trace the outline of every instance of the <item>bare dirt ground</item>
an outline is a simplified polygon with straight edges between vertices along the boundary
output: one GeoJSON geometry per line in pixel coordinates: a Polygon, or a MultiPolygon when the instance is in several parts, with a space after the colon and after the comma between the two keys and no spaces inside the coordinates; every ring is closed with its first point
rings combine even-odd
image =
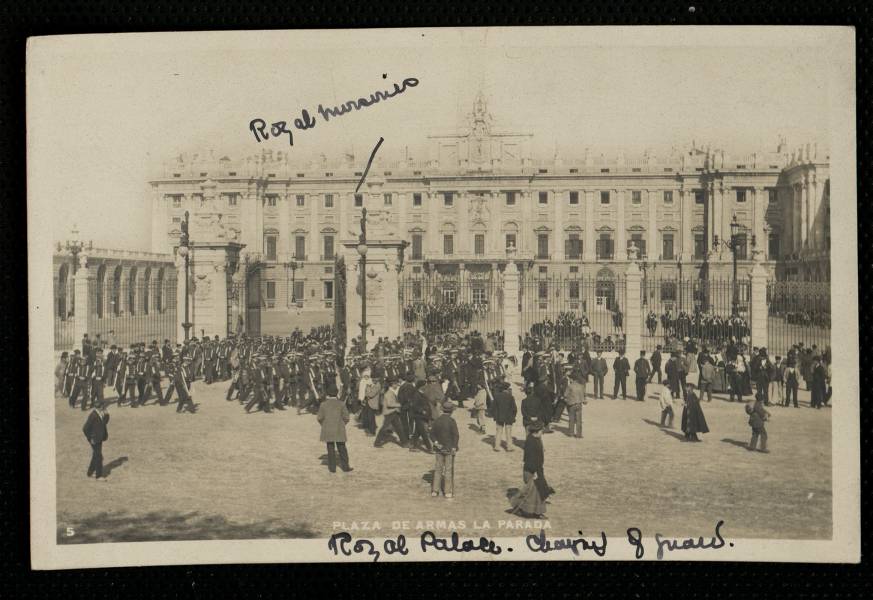
{"type": "MultiPolygon", "coordinates": [[[[424,453],[412,453],[392,443],[378,450],[352,420],[348,428],[352,473],[329,474],[315,416],[294,411],[245,414],[240,404],[224,400],[227,382],[208,386],[198,381],[193,388],[199,414],[176,414],[175,406],[109,407],[111,419],[103,456],[110,472],[104,483],[85,476],[91,452],[81,430],[86,414],[69,408],[65,399],[57,399],[57,470],[58,542],[67,543],[122,541],[324,537],[341,530],[384,536],[428,530],[465,535],[514,536],[538,531],[542,524],[508,515],[508,495],[521,484],[522,427],[515,424],[517,452],[492,451],[493,425],[485,436],[473,431],[467,410],[454,411],[462,435],[455,470],[455,499],[429,497],[434,457],[424,453]]],[[[623,535],[628,527],[639,527],[644,535],[711,536],[717,520],[725,520],[720,532],[730,538],[828,539],[832,531],[831,448],[831,409],[808,409],[809,393],[801,391],[801,408],[771,407],[770,454],[746,451],[750,433],[742,403],[728,403],[722,396],[702,405],[711,431],[700,443],[682,443],[677,412],[674,430],[660,428],[658,403],[652,395],[643,402],[591,398],[584,410],[584,439],[566,436],[566,415],[555,433],[544,436],[547,481],[558,491],[549,501],[549,534],[623,535]]]]}

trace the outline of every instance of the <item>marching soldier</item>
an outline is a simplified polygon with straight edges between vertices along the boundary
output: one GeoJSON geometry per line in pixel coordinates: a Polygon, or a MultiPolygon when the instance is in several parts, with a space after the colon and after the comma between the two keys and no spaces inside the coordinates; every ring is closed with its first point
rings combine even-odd
{"type": "Polygon", "coordinates": [[[127,398],[129,392],[131,407],[135,407],[136,403],[137,365],[137,357],[135,348],[132,347],[124,362],[124,370],[118,374],[119,383],[122,387],[118,399],[118,405],[121,406],[127,398]]]}
{"type": "Polygon", "coordinates": [[[184,363],[189,363],[191,359],[187,358],[182,361],[176,361],[176,369],[173,379],[176,390],[179,397],[176,412],[180,413],[184,410],[193,414],[197,411],[190,394],[191,388],[191,381],[187,365],[184,363]]]}
{"type": "Polygon", "coordinates": [[[87,401],[89,377],[89,365],[83,357],[74,355],[75,360],[70,363],[75,362],[74,372],[74,379],[72,388],[72,392],[69,399],[70,407],[76,408],[76,401],[80,394],[82,395],[82,401],[84,405],[87,401]]]}
{"type": "Polygon", "coordinates": [[[93,407],[102,406],[104,402],[104,392],[103,388],[106,370],[102,354],[102,349],[97,348],[95,354],[95,360],[91,368],[90,375],[90,392],[83,400],[81,410],[85,412],[89,403],[93,407]]]}

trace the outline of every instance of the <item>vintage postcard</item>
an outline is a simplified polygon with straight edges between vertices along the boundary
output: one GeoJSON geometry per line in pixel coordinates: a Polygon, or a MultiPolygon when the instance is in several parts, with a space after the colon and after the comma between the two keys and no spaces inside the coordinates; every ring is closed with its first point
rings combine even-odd
{"type": "Polygon", "coordinates": [[[858,341],[854,30],[828,27],[571,27],[217,32],[31,37],[27,50],[27,100],[32,566],[39,569],[195,563],[474,560],[684,560],[857,562],[860,558],[858,341]]]}

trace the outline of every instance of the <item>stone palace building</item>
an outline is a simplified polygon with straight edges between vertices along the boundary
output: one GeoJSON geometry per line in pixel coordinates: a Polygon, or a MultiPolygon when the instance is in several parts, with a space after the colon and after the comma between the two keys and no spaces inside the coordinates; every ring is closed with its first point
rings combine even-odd
{"type": "Polygon", "coordinates": [[[734,226],[740,277],[750,271],[754,253],[774,279],[829,280],[829,158],[814,145],[788,151],[783,140],[771,151],[736,157],[712,148],[691,147],[667,156],[606,156],[589,151],[577,159],[556,156],[544,161],[531,156],[532,134],[500,131],[494,125],[483,96],[476,98],[466,127],[456,133],[429,136],[429,159],[393,161],[378,154],[360,191],[355,193],[367,157],[337,154],[304,164],[297,163],[292,152],[265,151],[241,160],[210,155],[179,156],[149,182],[152,207],[152,252],[171,255],[178,243],[185,211],[194,209],[206,194],[219,199],[222,223],[233,240],[245,245],[242,258],[260,265],[264,318],[284,319],[290,314],[309,315],[308,323],[330,322],[335,294],[334,259],[340,243],[358,237],[362,207],[377,214],[379,229],[408,242],[405,273],[484,273],[505,268],[509,246],[521,273],[598,277],[625,269],[628,245],[637,246],[649,275],[692,277],[705,263],[711,277],[730,277],[733,256],[727,246],[734,226]]]}

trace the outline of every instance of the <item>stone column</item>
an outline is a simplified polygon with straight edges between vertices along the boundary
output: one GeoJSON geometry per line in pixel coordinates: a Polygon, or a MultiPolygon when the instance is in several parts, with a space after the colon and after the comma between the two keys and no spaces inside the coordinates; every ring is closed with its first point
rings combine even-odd
{"type": "Polygon", "coordinates": [[[625,221],[625,194],[624,190],[612,190],[616,197],[617,207],[616,245],[614,254],[615,260],[623,262],[627,259],[626,222],[625,221]]]}
{"type": "Polygon", "coordinates": [[[307,252],[307,261],[311,263],[320,260],[322,249],[319,243],[318,208],[318,195],[309,193],[308,198],[310,214],[309,232],[309,236],[307,252]]]}
{"type": "MultiPolygon", "coordinates": [[[[693,190],[688,191],[683,189],[680,192],[681,227],[679,245],[679,253],[683,262],[690,263],[693,255],[693,245],[692,224],[693,208],[695,201],[695,195],[693,190]]],[[[704,199],[706,196],[706,191],[704,190],[704,199]]]]}
{"type": "Polygon", "coordinates": [[[647,239],[647,254],[654,259],[660,255],[658,248],[657,223],[656,218],[657,191],[645,190],[643,192],[647,204],[648,212],[648,223],[646,239],[647,239]]]}
{"type": "Polygon", "coordinates": [[[91,311],[91,307],[89,301],[89,280],[94,280],[87,265],[88,257],[81,253],[78,257],[79,264],[78,269],[74,277],[74,327],[74,344],[78,343],[89,330],[89,319],[91,311]]]}
{"type": "Polygon", "coordinates": [[[637,263],[635,251],[627,252],[623,255],[630,259],[625,272],[626,290],[625,296],[626,300],[623,308],[624,318],[623,325],[626,337],[626,354],[629,361],[634,361],[642,347],[641,334],[642,330],[641,281],[641,272],[637,263]]]}
{"type": "Polygon", "coordinates": [[[801,243],[800,250],[806,249],[808,245],[808,241],[810,225],[810,210],[809,187],[808,176],[805,176],[801,186],[801,243]]]}
{"type": "Polygon", "coordinates": [[[562,261],[566,259],[565,252],[563,217],[564,190],[557,190],[552,192],[555,209],[554,216],[555,214],[555,250],[553,254],[554,260],[562,261]]]}
{"type": "Polygon", "coordinates": [[[520,315],[518,310],[519,302],[519,274],[515,259],[516,251],[511,251],[509,255],[509,261],[504,271],[503,284],[504,297],[503,310],[503,323],[505,342],[505,352],[510,356],[516,356],[520,361],[520,346],[519,342],[520,332],[520,315]]]}
{"type": "Polygon", "coordinates": [[[291,199],[289,194],[286,193],[279,196],[277,201],[279,213],[279,233],[277,247],[277,257],[279,261],[287,261],[291,253],[291,238],[289,221],[290,219],[290,211],[291,199]]]}
{"type": "MultiPolygon", "coordinates": [[[[767,209],[768,201],[766,189],[762,188],[752,188],[752,207],[753,217],[752,234],[755,236],[758,247],[765,248],[761,258],[766,258],[767,241],[764,234],[765,217],[767,209]]],[[[749,246],[749,250],[751,253],[751,239],[748,240],[749,246]]]]}
{"type": "Polygon", "coordinates": [[[434,257],[440,255],[438,235],[440,227],[438,215],[438,206],[439,198],[437,193],[428,192],[427,203],[428,201],[428,217],[427,230],[428,242],[425,254],[426,257],[434,257]]]}
{"type": "MultiPolygon", "coordinates": [[[[174,262],[176,269],[177,276],[176,297],[176,338],[177,342],[182,342],[186,336],[182,324],[185,320],[185,282],[186,278],[184,258],[177,252],[174,257],[174,262]]],[[[189,318],[191,318],[192,302],[189,294],[189,318]]]]}
{"type": "Polygon", "coordinates": [[[792,220],[793,234],[792,247],[794,253],[799,253],[801,246],[801,233],[803,225],[801,197],[800,191],[798,185],[792,185],[792,220]]]}
{"type": "Polygon", "coordinates": [[[761,254],[755,251],[755,264],[749,275],[751,292],[750,301],[750,310],[751,346],[766,347],[768,343],[768,311],[766,295],[767,283],[767,271],[760,260],[761,254]]]}
{"type": "Polygon", "coordinates": [[[596,249],[596,241],[594,223],[594,203],[596,199],[593,191],[584,191],[585,211],[585,222],[584,224],[585,230],[583,246],[583,260],[586,262],[594,262],[596,259],[595,253],[596,249]]]}
{"type": "Polygon", "coordinates": [[[468,212],[469,204],[469,200],[466,193],[462,192],[458,192],[456,202],[453,211],[457,217],[458,225],[454,242],[455,246],[454,250],[456,254],[465,255],[471,252],[470,246],[472,237],[469,225],[469,216],[468,212]]]}

